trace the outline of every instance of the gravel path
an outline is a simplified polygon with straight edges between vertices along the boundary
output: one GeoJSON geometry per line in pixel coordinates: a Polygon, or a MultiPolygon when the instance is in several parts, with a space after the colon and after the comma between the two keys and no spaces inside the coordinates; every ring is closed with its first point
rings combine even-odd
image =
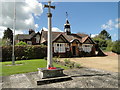
{"type": "MultiPolygon", "coordinates": [[[[114,72],[118,72],[118,58],[120,55],[119,56],[117,55],[112,55],[114,56],[110,55],[112,56],[98,57],[88,57],[74,58],[66,58],[69,59],[71,61],[78,63],[83,67],[93,68],[98,69],[109,71],[114,72]]],[[[61,61],[64,61],[66,59],[64,58],[60,58],[61,61]]]]}
{"type": "Polygon", "coordinates": [[[86,68],[82,68],[80,69],[76,69],[64,70],[64,73],[67,75],[71,75],[71,76],[73,80],[68,81],[60,82],[49,84],[41,85],[37,85],[36,81],[40,80],[39,76],[38,76],[37,72],[26,73],[24,74],[19,74],[8,76],[6,76],[2,77],[2,83],[0,83],[0,86],[1,84],[3,88],[118,88],[118,73],[109,72],[105,71],[98,70],[96,69],[86,68]]]}

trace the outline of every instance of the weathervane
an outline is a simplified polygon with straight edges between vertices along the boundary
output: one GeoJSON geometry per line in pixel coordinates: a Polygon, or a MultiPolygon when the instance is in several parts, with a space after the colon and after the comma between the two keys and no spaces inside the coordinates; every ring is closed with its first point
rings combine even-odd
{"type": "Polygon", "coordinates": [[[68,19],[68,13],[66,11],[66,19],[68,19]]]}

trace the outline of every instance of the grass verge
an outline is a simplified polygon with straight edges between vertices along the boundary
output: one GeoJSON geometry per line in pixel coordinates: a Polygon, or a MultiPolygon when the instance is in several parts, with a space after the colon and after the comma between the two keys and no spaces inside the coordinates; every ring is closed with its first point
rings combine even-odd
{"type": "MultiPolygon", "coordinates": [[[[34,59],[30,60],[23,60],[14,62],[16,63],[16,65],[12,65],[12,62],[0,62],[0,65],[2,65],[2,73],[0,73],[0,76],[6,76],[14,74],[24,73],[33,72],[37,71],[37,68],[43,68],[47,66],[47,61],[43,59],[34,59]]],[[[53,66],[56,67],[60,67],[64,69],[70,69],[66,66],[64,66],[54,63],[53,62],[53,66]]]]}

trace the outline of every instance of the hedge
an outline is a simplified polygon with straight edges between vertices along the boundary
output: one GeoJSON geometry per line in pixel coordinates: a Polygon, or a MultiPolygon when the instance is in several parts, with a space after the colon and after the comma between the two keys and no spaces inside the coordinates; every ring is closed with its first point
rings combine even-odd
{"type": "MultiPolygon", "coordinates": [[[[47,47],[46,46],[36,45],[29,45],[25,46],[27,45],[23,46],[25,45],[21,45],[19,46],[15,46],[15,58],[16,60],[29,59],[36,59],[43,58],[47,56],[47,47]]],[[[2,46],[2,61],[11,61],[12,59],[12,46],[2,46]]]]}

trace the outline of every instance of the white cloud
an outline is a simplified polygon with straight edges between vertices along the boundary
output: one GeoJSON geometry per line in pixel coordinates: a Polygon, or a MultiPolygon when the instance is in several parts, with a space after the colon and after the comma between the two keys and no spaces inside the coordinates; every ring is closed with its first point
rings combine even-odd
{"type": "MultiPolygon", "coordinates": [[[[29,28],[33,29],[37,29],[38,28],[38,24],[35,24],[34,17],[35,15],[35,17],[40,16],[43,12],[43,7],[41,3],[40,3],[36,0],[25,0],[25,2],[17,2],[15,3],[16,5],[16,32],[20,31],[18,32],[22,33],[22,30],[28,30],[29,28]]],[[[0,27],[2,27],[8,27],[12,29],[13,27],[14,12],[14,2],[5,2],[7,0],[3,0],[5,1],[3,3],[2,1],[2,6],[1,11],[2,9],[2,14],[0,16],[0,22],[1,20],[0,27]]],[[[3,31],[3,29],[1,28],[2,30],[1,32],[0,30],[0,35],[2,35],[3,31]]]]}
{"type": "Polygon", "coordinates": [[[15,35],[19,34],[23,34],[23,31],[21,30],[17,30],[16,32],[15,30],[15,35]]]}
{"type": "Polygon", "coordinates": [[[63,32],[63,31],[56,27],[53,27],[52,30],[54,32],[63,32]]]}
{"type": "Polygon", "coordinates": [[[35,24],[35,27],[36,29],[39,28],[38,24],[35,24]]]}
{"type": "Polygon", "coordinates": [[[114,22],[111,20],[110,19],[107,23],[102,25],[101,28],[104,29],[112,30],[114,26],[114,22]]]}
{"type": "Polygon", "coordinates": [[[117,37],[117,34],[115,33],[114,32],[113,37],[117,37]]]}
{"type": "MultiPolygon", "coordinates": [[[[52,30],[54,32],[63,32],[63,31],[56,27],[53,27],[52,30]]],[[[43,28],[44,31],[48,31],[48,29],[44,27],[43,28]]]]}
{"type": "Polygon", "coordinates": [[[120,18],[118,18],[114,20],[117,22],[120,22],[120,18]]]}
{"type": "Polygon", "coordinates": [[[120,23],[116,23],[118,24],[115,24],[115,28],[120,28],[120,23]]]}
{"type": "MultiPolygon", "coordinates": [[[[2,38],[4,34],[3,35],[5,29],[6,31],[7,29],[8,28],[1,26],[0,26],[0,38],[2,38]]],[[[15,33],[15,35],[19,34],[23,34],[23,30],[16,30],[15,33]]]]}
{"type": "Polygon", "coordinates": [[[98,35],[99,34],[92,34],[91,36],[92,38],[98,35]]]}
{"type": "Polygon", "coordinates": [[[115,21],[109,20],[105,25],[104,23],[101,27],[102,29],[106,29],[111,30],[117,28],[115,29],[120,28],[120,18],[116,18],[118,19],[115,19],[115,21]]]}
{"type": "Polygon", "coordinates": [[[4,29],[5,31],[7,28],[2,26],[0,26],[0,38],[4,37],[3,36],[4,29]]]}

